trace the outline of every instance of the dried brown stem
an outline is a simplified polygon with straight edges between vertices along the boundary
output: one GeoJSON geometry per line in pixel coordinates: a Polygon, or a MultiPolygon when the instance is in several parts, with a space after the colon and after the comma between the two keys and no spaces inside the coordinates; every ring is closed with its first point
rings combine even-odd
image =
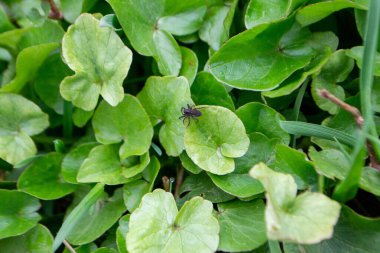
{"type": "Polygon", "coordinates": [[[53,19],[57,19],[58,20],[63,18],[63,16],[61,12],[56,5],[54,1],[55,0],[47,0],[48,4],[49,3],[51,10],[49,14],[49,18],[53,19]]]}
{"type": "Polygon", "coordinates": [[[169,192],[170,190],[170,181],[168,177],[166,176],[164,176],[162,177],[163,187],[166,192],[169,192]]]}
{"type": "Polygon", "coordinates": [[[179,197],[180,188],[182,184],[184,175],[184,168],[181,166],[180,165],[178,169],[177,167],[177,172],[176,185],[174,195],[177,200],[179,197]]]}
{"type": "MultiPolygon", "coordinates": [[[[346,103],[335,96],[325,89],[320,89],[322,90],[318,90],[318,95],[328,100],[337,105],[344,110],[352,114],[359,128],[362,129],[364,124],[364,120],[360,112],[357,108],[346,103]]],[[[367,140],[366,143],[368,152],[370,159],[370,166],[379,170],[380,170],[380,165],[377,159],[375,154],[371,143],[367,140]]]]}
{"type": "Polygon", "coordinates": [[[63,243],[68,250],[72,253],[76,253],[75,249],[73,248],[72,247],[66,240],[63,240],[63,243]]]}

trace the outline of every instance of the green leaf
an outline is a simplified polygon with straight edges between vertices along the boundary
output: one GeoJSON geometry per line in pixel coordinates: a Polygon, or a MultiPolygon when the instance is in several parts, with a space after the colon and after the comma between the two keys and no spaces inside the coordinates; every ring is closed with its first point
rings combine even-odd
{"type": "Polygon", "coordinates": [[[135,50],[139,53],[146,56],[153,56],[157,62],[161,74],[178,76],[182,63],[181,50],[177,43],[171,34],[180,35],[192,34],[200,28],[206,10],[204,0],[188,1],[184,2],[179,0],[160,0],[153,3],[148,0],[129,0],[125,1],[117,0],[109,0],[110,5],[114,10],[120,22],[123,29],[135,50]]]}
{"type": "Polygon", "coordinates": [[[264,212],[265,206],[262,200],[256,200],[249,202],[244,202],[237,200],[236,201],[218,204],[217,218],[220,225],[220,240],[218,249],[227,252],[238,252],[252,250],[257,248],[266,242],[264,212]]]}
{"type": "Polygon", "coordinates": [[[0,6],[0,33],[1,33],[14,29],[14,26],[10,21],[8,17],[6,12],[5,11],[3,6],[0,6]]]}
{"type": "Polygon", "coordinates": [[[132,60],[132,52],[126,47],[118,36],[112,29],[104,27],[99,27],[99,21],[89,14],[82,14],[73,25],[70,26],[62,41],[62,52],[64,60],[71,69],[75,71],[75,75],[65,78],[62,82],[60,88],[61,94],[66,100],[71,101],[76,106],[84,110],[89,111],[94,109],[98,101],[99,93],[110,105],[115,106],[123,100],[124,94],[122,85],[123,81],[127,74],[132,60]]]}
{"type": "Polygon", "coordinates": [[[214,203],[226,202],[235,198],[235,197],[223,191],[214,185],[211,179],[204,173],[196,175],[191,175],[186,178],[181,186],[180,191],[180,195],[187,194],[178,201],[182,205],[184,202],[189,200],[194,197],[199,196],[214,203]]]}
{"type": "MultiPolygon", "coordinates": [[[[363,63],[363,56],[364,46],[357,46],[345,51],[347,55],[348,56],[354,59],[355,59],[357,65],[361,70],[363,63]]],[[[374,75],[376,76],[380,76],[380,53],[378,52],[376,52],[374,66],[374,75]]]]}
{"type": "MultiPolygon", "coordinates": [[[[129,172],[132,176],[128,176],[131,177],[136,175],[141,172],[146,167],[138,168],[134,168],[135,164],[123,164],[118,155],[119,145],[100,145],[93,148],[90,152],[87,159],[84,160],[78,172],[77,178],[78,182],[101,182],[110,185],[123,184],[130,180],[124,176],[123,177],[124,171],[130,170],[129,172]]],[[[148,156],[147,160],[150,157],[146,154],[148,156]]]]}
{"type": "Polygon", "coordinates": [[[208,105],[216,105],[225,107],[231,110],[235,110],[234,105],[232,100],[225,87],[219,82],[214,78],[214,76],[207,72],[199,72],[191,88],[191,92],[193,101],[197,104],[208,105]]]}
{"type": "Polygon", "coordinates": [[[365,190],[375,195],[380,196],[380,171],[374,168],[368,167],[364,167],[363,169],[362,176],[360,180],[360,188],[365,190]]]}
{"type": "Polygon", "coordinates": [[[142,172],[148,165],[150,161],[149,152],[148,152],[140,156],[132,156],[122,160],[123,169],[122,171],[122,175],[127,178],[131,178],[142,172]]]}
{"type": "Polygon", "coordinates": [[[76,126],[80,127],[84,127],[91,118],[92,118],[94,111],[86,111],[79,108],[75,107],[72,116],[73,122],[76,126]]]}
{"type": "Polygon", "coordinates": [[[51,153],[37,158],[33,162],[21,175],[18,180],[18,189],[38,198],[46,200],[57,199],[69,194],[75,190],[76,186],[65,182],[62,178],[61,173],[61,169],[62,155],[57,153],[51,153]]]}
{"type": "Polygon", "coordinates": [[[264,0],[251,0],[248,5],[245,15],[245,26],[249,29],[264,24],[272,23],[281,20],[286,19],[292,11],[305,2],[307,0],[285,0],[287,1],[281,0],[272,0],[268,1],[264,0]]]}
{"type": "Polygon", "coordinates": [[[340,107],[327,99],[323,98],[318,95],[318,90],[323,89],[327,90],[341,100],[345,100],[345,93],[343,88],[336,84],[345,80],[352,70],[354,66],[353,60],[346,56],[345,50],[338,50],[332,54],[327,62],[323,67],[318,75],[314,76],[313,79],[311,89],[313,98],[317,105],[323,110],[327,111],[331,114],[336,114],[340,107]]]}
{"type": "Polygon", "coordinates": [[[179,75],[182,76],[186,77],[190,86],[191,86],[197,74],[198,68],[198,59],[196,54],[190,49],[185,47],[181,47],[182,61],[182,66],[179,75]]]}
{"type": "Polygon", "coordinates": [[[108,248],[102,247],[103,248],[99,248],[92,252],[95,253],[118,253],[118,252],[117,250],[112,248],[108,248]]]}
{"type": "Polygon", "coordinates": [[[38,224],[34,228],[30,230],[25,234],[0,240],[0,248],[2,252],[14,252],[43,253],[52,253],[53,237],[48,229],[44,225],[38,224]]]}
{"type": "Polygon", "coordinates": [[[179,157],[181,161],[182,166],[187,170],[194,174],[198,174],[203,171],[200,167],[195,164],[187,154],[184,150],[179,157]]]}
{"type": "Polygon", "coordinates": [[[117,228],[116,235],[116,241],[118,249],[120,253],[128,253],[126,245],[126,236],[129,230],[129,226],[130,214],[127,214],[119,219],[119,227],[117,228]]]}
{"type": "Polygon", "coordinates": [[[343,206],[339,220],[334,230],[334,236],[330,239],[315,245],[297,245],[297,249],[301,250],[296,252],[321,253],[319,252],[328,253],[344,252],[347,253],[371,253],[377,252],[380,246],[380,241],[376,239],[380,237],[380,219],[373,219],[362,216],[356,213],[348,207],[343,206]]]}
{"type": "Polygon", "coordinates": [[[247,198],[262,193],[264,190],[259,181],[254,179],[247,174],[252,167],[252,166],[260,162],[264,162],[269,164],[274,162],[275,146],[279,143],[279,139],[271,139],[260,133],[255,132],[248,135],[250,139],[249,149],[245,155],[236,159],[236,170],[226,175],[217,175],[209,174],[213,182],[224,191],[240,198],[247,198]]]}
{"type": "Polygon", "coordinates": [[[217,220],[212,214],[212,203],[199,197],[196,197],[185,203],[179,212],[178,211],[173,196],[165,191],[158,189],[151,193],[145,195],[139,208],[132,213],[129,223],[129,230],[126,238],[128,251],[137,253],[142,252],[170,252],[190,253],[196,251],[202,253],[210,252],[211,253],[216,251],[219,239],[219,226],[217,220]]]}
{"type": "MultiPolygon", "coordinates": [[[[71,231],[67,238],[69,242],[75,245],[81,245],[92,242],[100,236],[106,231],[114,224],[117,222],[125,210],[125,206],[123,200],[122,193],[122,189],[118,188],[114,193],[112,197],[108,197],[106,193],[103,193],[103,196],[94,204],[87,209],[82,217],[76,225],[76,228],[80,228],[71,231]]],[[[79,199],[75,199],[71,206],[77,206],[79,199]]]]}
{"type": "Polygon", "coordinates": [[[260,103],[256,102],[252,102],[246,104],[238,109],[236,113],[243,123],[246,129],[247,133],[252,133],[257,132],[261,133],[265,135],[271,139],[277,138],[281,140],[284,144],[288,144],[290,140],[289,134],[282,129],[279,122],[285,118],[282,115],[270,107],[260,103]]]}
{"type": "Polygon", "coordinates": [[[44,113],[41,110],[38,106],[21,96],[14,94],[0,94],[0,157],[10,163],[15,164],[23,160],[36,154],[37,150],[30,136],[32,136],[40,133],[49,126],[48,116],[44,113]]]}
{"type": "Polygon", "coordinates": [[[16,66],[16,77],[9,83],[2,87],[0,91],[6,92],[19,93],[23,88],[27,82],[31,81],[34,77],[38,70],[46,59],[47,59],[51,52],[59,47],[59,43],[47,43],[49,44],[44,44],[28,47],[21,51],[17,57],[16,66]]]}
{"type": "Polygon", "coordinates": [[[318,2],[308,5],[304,7],[297,12],[296,17],[297,21],[304,26],[312,24],[324,18],[337,11],[347,8],[357,8],[363,10],[368,10],[368,5],[364,3],[367,1],[345,0],[332,0],[326,1],[318,2]]]}
{"type": "Polygon", "coordinates": [[[147,152],[150,146],[153,135],[153,129],[149,117],[140,103],[134,96],[126,94],[121,102],[115,107],[108,104],[104,101],[101,102],[94,114],[92,121],[96,139],[103,144],[113,144],[123,142],[120,148],[119,153],[120,158],[124,159],[130,156],[141,155],[147,152]]]}
{"type": "Polygon", "coordinates": [[[259,180],[263,185],[266,191],[267,204],[265,214],[267,233],[268,239],[277,240],[283,240],[306,244],[310,244],[317,243],[325,239],[331,238],[333,234],[333,228],[338,220],[340,208],[339,204],[320,193],[305,192],[297,196],[297,186],[293,178],[289,175],[276,172],[270,169],[264,163],[260,163],[252,168],[250,172],[251,176],[259,180]]]}
{"type": "Polygon", "coordinates": [[[0,215],[2,222],[0,222],[0,239],[13,236],[22,235],[27,231],[35,226],[41,218],[39,214],[36,212],[40,207],[39,200],[25,193],[13,190],[8,190],[0,189],[0,198],[2,203],[0,206],[0,215]]]}
{"type": "Polygon", "coordinates": [[[60,0],[60,5],[63,16],[65,20],[71,23],[74,23],[77,17],[81,14],[83,3],[86,0],[60,0]]]}
{"type": "Polygon", "coordinates": [[[211,57],[209,64],[211,73],[219,80],[235,88],[248,90],[261,91],[272,90],[297,70],[302,68],[309,64],[314,55],[314,50],[307,42],[310,38],[310,33],[306,28],[302,29],[291,19],[279,23],[275,23],[265,27],[261,26],[242,32],[225,43],[222,48],[211,57]]]}
{"type": "Polygon", "coordinates": [[[222,3],[209,7],[204,21],[200,30],[199,31],[199,35],[202,40],[208,43],[208,44],[213,50],[217,51],[221,46],[229,37],[229,33],[232,23],[236,7],[238,0],[227,0],[220,2],[222,3]]]}
{"type": "Polygon", "coordinates": [[[62,79],[69,75],[73,73],[63,62],[61,58],[60,54],[56,53],[48,57],[39,69],[36,75],[34,86],[35,90],[38,95],[44,102],[47,105],[51,108],[57,113],[63,115],[63,105],[64,101],[60,94],[59,89],[59,85],[62,79]]]}
{"type": "Polygon", "coordinates": [[[186,106],[186,104],[193,104],[191,98],[189,85],[187,81],[184,77],[165,77],[149,77],[141,92],[137,96],[143,106],[150,117],[153,126],[163,121],[163,123],[159,131],[159,140],[169,156],[179,156],[184,148],[184,143],[183,139],[184,133],[184,124],[177,118],[181,116],[181,107],[186,106]]]}
{"type": "Polygon", "coordinates": [[[94,147],[98,145],[97,143],[86,143],[79,145],[68,152],[65,156],[62,162],[61,169],[62,167],[62,175],[65,180],[66,181],[70,183],[76,184],[78,183],[77,179],[77,175],[80,168],[83,162],[88,156],[90,152],[94,147]]]}
{"type": "Polygon", "coordinates": [[[214,174],[223,175],[234,171],[235,167],[235,163],[233,158],[241,157],[247,152],[249,144],[249,139],[246,135],[244,125],[234,113],[224,107],[214,106],[208,106],[200,109],[202,114],[197,122],[194,122],[187,127],[185,133],[185,147],[187,153],[194,163],[204,170],[208,171],[214,174]]]}
{"type": "Polygon", "coordinates": [[[318,176],[313,165],[308,159],[304,153],[291,148],[285,145],[279,144],[276,148],[276,161],[274,167],[275,171],[292,175],[297,185],[297,189],[305,189],[317,186],[318,176]]]}

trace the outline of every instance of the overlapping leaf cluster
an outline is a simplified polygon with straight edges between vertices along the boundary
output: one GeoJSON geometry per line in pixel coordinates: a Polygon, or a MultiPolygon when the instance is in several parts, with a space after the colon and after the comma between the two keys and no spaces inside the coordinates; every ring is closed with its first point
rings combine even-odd
{"type": "MultiPolygon", "coordinates": [[[[320,96],[320,90],[324,89],[341,101],[358,108],[365,102],[360,101],[359,72],[365,68],[363,36],[371,32],[365,22],[370,0],[307,1],[303,0],[155,0],[56,0],[3,0],[0,7],[0,252],[45,252],[60,251],[63,240],[74,246],[77,252],[119,253],[160,252],[279,252],[281,243],[283,252],[376,252],[380,247],[380,221],[355,213],[355,205],[344,203],[358,188],[379,207],[380,177],[376,156],[379,144],[375,128],[368,132],[370,162],[355,170],[355,144],[362,132],[352,115],[337,104],[320,96]],[[192,118],[180,119],[185,107],[195,111],[192,118]],[[364,171],[353,178],[353,171],[364,171]]],[[[374,57],[375,84],[370,99],[374,112],[380,112],[379,59],[378,52],[374,57]]],[[[380,128],[378,117],[373,116],[375,127],[380,128]]],[[[363,206],[358,195],[355,200],[363,206]]]]}

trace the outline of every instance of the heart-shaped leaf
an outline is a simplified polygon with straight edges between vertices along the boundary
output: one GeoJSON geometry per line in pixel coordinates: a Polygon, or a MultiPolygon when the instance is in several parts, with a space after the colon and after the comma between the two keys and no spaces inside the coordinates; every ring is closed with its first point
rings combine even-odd
{"type": "Polygon", "coordinates": [[[142,90],[137,96],[150,117],[153,126],[163,121],[163,123],[159,132],[159,138],[161,143],[165,149],[167,154],[171,156],[179,156],[184,148],[184,143],[183,139],[184,133],[184,124],[178,119],[181,115],[181,107],[183,107],[187,104],[193,105],[191,98],[189,85],[187,81],[184,77],[149,77],[142,90]]]}
{"type": "Polygon", "coordinates": [[[75,71],[75,75],[65,78],[62,82],[60,88],[61,94],[66,100],[71,101],[76,106],[85,110],[89,111],[94,109],[98,101],[99,93],[110,105],[115,106],[124,99],[124,93],[122,83],[128,72],[132,59],[132,52],[123,43],[117,34],[111,28],[103,27],[99,27],[99,21],[89,14],[82,14],[68,30],[64,36],[62,43],[62,53],[65,61],[70,68],[75,71]]]}
{"type": "Polygon", "coordinates": [[[0,222],[0,239],[8,237],[20,235],[24,233],[35,226],[40,219],[40,215],[36,212],[40,207],[39,200],[25,193],[13,190],[8,190],[0,189],[0,198],[2,203],[0,206],[0,215],[2,222],[0,222]]]}
{"type": "Polygon", "coordinates": [[[141,155],[147,152],[150,146],[153,135],[153,129],[149,117],[140,103],[134,96],[126,94],[121,102],[115,107],[112,106],[103,101],[100,104],[96,110],[92,120],[96,139],[103,144],[113,144],[123,142],[122,146],[120,147],[119,154],[121,159],[124,159],[130,156],[141,155]]]}
{"type": "Polygon", "coordinates": [[[23,160],[36,154],[36,148],[34,143],[30,136],[38,134],[49,126],[48,116],[44,113],[41,110],[38,106],[21,96],[13,94],[1,93],[0,96],[0,157],[10,163],[15,164],[23,160]]]}
{"type": "Polygon", "coordinates": [[[23,191],[38,198],[47,200],[60,198],[74,191],[76,186],[68,183],[63,180],[61,174],[61,169],[62,155],[57,153],[50,153],[50,154],[36,158],[32,163],[21,175],[18,180],[18,188],[23,191]]]}
{"type": "Polygon", "coordinates": [[[206,10],[205,0],[186,1],[174,0],[160,0],[153,3],[148,0],[109,0],[110,5],[114,10],[120,22],[123,29],[135,50],[139,53],[146,56],[153,56],[157,62],[160,72],[164,75],[178,75],[182,64],[181,53],[180,48],[171,34],[178,35],[185,35],[194,33],[201,27],[206,10]]]}
{"type": "Polygon", "coordinates": [[[130,218],[129,225],[129,229],[126,239],[127,248],[129,252],[140,253],[146,252],[193,253],[195,248],[198,253],[216,252],[219,240],[219,225],[212,213],[212,203],[199,197],[196,197],[185,203],[179,212],[176,205],[173,195],[160,189],[158,189],[153,192],[145,195],[142,200],[140,207],[133,212],[130,218]]]}
{"type": "Polygon", "coordinates": [[[242,89],[260,91],[272,90],[297,70],[303,68],[308,64],[315,54],[314,49],[306,42],[310,39],[311,33],[305,28],[302,29],[291,19],[281,22],[272,24],[266,27],[260,26],[243,32],[226,42],[221,49],[212,56],[209,63],[211,73],[219,80],[235,88],[242,89]]]}
{"type": "Polygon", "coordinates": [[[292,176],[276,172],[272,170],[262,163],[260,163],[252,168],[250,172],[251,176],[259,180],[263,185],[266,191],[267,207],[266,205],[265,214],[267,233],[268,238],[274,240],[283,240],[305,244],[313,244],[332,237],[333,232],[333,228],[339,218],[340,206],[338,203],[330,199],[321,193],[305,192],[297,196],[297,186],[292,176]]]}
{"type": "Polygon", "coordinates": [[[255,249],[266,242],[264,212],[265,206],[262,200],[257,200],[249,202],[244,202],[237,200],[232,202],[222,203],[218,204],[217,218],[220,225],[220,240],[218,249],[225,252],[236,252],[247,251],[255,249]]]}
{"type": "Polygon", "coordinates": [[[247,152],[250,140],[247,135],[243,124],[235,114],[226,108],[217,106],[206,106],[198,110],[200,110],[202,114],[198,119],[187,127],[185,133],[185,144],[186,152],[196,165],[197,164],[201,168],[214,174],[221,175],[227,174],[235,170],[235,163],[233,158],[241,157],[247,152]]]}
{"type": "Polygon", "coordinates": [[[34,228],[30,230],[26,233],[22,235],[8,238],[0,240],[0,248],[2,252],[13,252],[44,253],[51,253],[53,244],[53,237],[49,230],[41,224],[37,224],[34,228]]]}

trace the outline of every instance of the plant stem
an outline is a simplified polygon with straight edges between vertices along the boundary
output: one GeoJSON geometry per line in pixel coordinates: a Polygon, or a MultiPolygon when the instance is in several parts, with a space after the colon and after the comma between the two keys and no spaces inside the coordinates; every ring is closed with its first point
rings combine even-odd
{"type": "Polygon", "coordinates": [[[65,139],[72,139],[73,131],[72,112],[72,105],[70,102],[66,101],[64,101],[64,106],[63,125],[63,135],[65,139]]]}
{"type": "Polygon", "coordinates": [[[179,198],[179,194],[180,188],[182,184],[184,175],[184,168],[181,166],[180,165],[178,169],[177,167],[177,174],[176,185],[174,195],[175,199],[178,199],[179,198]]]}
{"type": "Polygon", "coordinates": [[[72,247],[66,240],[63,240],[63,243],[68,250],[72,253],[76,253],[75,249],[73,248],[72,247]]]}
{"type": "Polygon", "coordinates": [[[56,5],[54,1],[55,0],[47,0],[50,6],[51,10],[51,12],[49,14],[49,18],[54,19],[58,19],[56,20],[62,19],[63,16],[61,12],[56,5]]]}
{"type": "MultiPolygon", "coordinates": [[[[296,98],[293,110],[292,120],[297,121],[298,121],[299,115],[300,110],[302,102],[305,92],[308,83],[308,79],[306,79],[299,90],[296,98]]],[[[296,148],[296,135],[293,135],[292,147],[295,148],[296,148]]]]}

